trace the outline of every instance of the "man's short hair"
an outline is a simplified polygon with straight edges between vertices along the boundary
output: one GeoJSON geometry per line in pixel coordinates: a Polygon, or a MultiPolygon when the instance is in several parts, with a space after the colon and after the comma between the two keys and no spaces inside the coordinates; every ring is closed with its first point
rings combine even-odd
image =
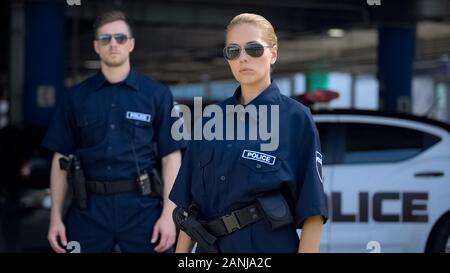
{"type": "Polygon", "coordinates": [[[97,36],[97,32],[99,28],[106,24],[120,20],[125,22],[129,28],[130,36],[133,37],[132,24],[125,13],[121,11],[117,10],[111,10],[113,11],[108,11],[103,13],[97,17],[93,25],[94,33],[95,36],[97,36]]]}

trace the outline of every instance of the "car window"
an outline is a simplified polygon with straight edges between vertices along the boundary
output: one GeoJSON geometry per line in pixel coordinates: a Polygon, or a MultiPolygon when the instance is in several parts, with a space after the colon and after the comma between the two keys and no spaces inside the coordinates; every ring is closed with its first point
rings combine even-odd
{"type": "Polygon", "coordinates": [[[436,143],[440,141],[439,137],[422,131],[399,127],[374,124],[352,123],[344,123],[345,144],[344,153],[342,159],[343,163],[374,163],[400,161],[410,158],[424,151],[436,143]]]}

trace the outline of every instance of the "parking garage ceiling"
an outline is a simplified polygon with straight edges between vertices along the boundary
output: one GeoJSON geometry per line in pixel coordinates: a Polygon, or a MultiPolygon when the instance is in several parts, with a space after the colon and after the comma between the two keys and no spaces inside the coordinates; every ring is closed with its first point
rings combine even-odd
{"type": "Polygon", "coordinates": [[[319,69],[355,69],[359,71],[374,69],[376,62],[377,26],[417,27],[417,60],[422,61],[437,59],[450,53],[450,0],[417,0],[405,1],[381,0],[381,6],[369,6],[366,0],[268,0],[250,1],[234,0],[220,1],[185,0],[159,1],[85,0],[80,7],[67,7],[66,51],[68,76],[81,75],[88,76],[98,64],[92,46],[92,23],[96,15],[102,11],[116,8],[126,11],[135,24],[136,49],[132,56],[132,63],[138,69],[167,83],[186,82],[198,82],[207,79],[212,80],[229,78],[231,75],[221,53],[224,45],[224,29],[233,16],[243,12],[259,13],[271,21],[275,27],[279,38],[279,59],[276,65],[276,73],[289,73],[319,69]],[[344,29],[345,35],[340,38],[330,37],[327,33],[330,28],[344,29]]]}

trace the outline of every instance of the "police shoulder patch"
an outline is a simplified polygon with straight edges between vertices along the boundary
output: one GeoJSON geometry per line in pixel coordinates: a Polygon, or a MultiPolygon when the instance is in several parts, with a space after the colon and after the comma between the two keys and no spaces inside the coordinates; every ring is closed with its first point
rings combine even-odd
{"type": "Polygon", "coordinates": [[[261,162],[266,164],[273,165],[275,164],[276,158],[276,157],[271,155],[255,151],[247,150],[243,150],[242,157],[243,158],[247,159],[261,162]]]}
{"type": "Polygon", "coordinates": [[[316,170],[319,178],[322,183],[323,183],[322,168],[322,157],[321,152],[320,154],[317,150],[316,152],[316,170]]]}

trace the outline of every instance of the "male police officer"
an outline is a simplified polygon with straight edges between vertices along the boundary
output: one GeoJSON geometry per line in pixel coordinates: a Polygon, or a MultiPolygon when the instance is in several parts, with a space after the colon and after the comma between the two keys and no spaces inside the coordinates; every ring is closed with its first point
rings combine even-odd
{"type": "Polygon", "coordinates": [[[101,60],[101,71],[68,91],[58,106],[43,143],[45,147],[55,152],[52,163],[51,178],[52,206],[48,239],[55,252],[64,252],[68,241],[76,241],[81,252],[111,252],[117,244],[122,252],[163,252],[169,250],[175,241],[176,230],[172,218],[172,212],[175,206],[167,197],[178,171],[181,161],[180,150],[186,143],[174,141],[170,135],[170,127],[174,121],[170,114],[173,104],[173,99],[169,89],[157,81],[150,79],[130,68],[129,56],[134,47],[134,40],[130,26],[125,14],[119,11],[110,11],[97,18],[94,26],[95,34],[94,47],[101,60]],[[68,184],[65,171],[60,169],[60,158],[66,159],[72,154],[80,161],[77,167],[77,161],[71,160],[76,172],[82,171],[83,175],[74,178],[73,188],[75,204],[71,206],[64,225],[62,219],[62,208],[68,184]],[[162,175],[164,183],[162,203],[160,197],[150,193],[157,180],[157,176],[152,176],[157,155],[162,158],[162,175]]]}

